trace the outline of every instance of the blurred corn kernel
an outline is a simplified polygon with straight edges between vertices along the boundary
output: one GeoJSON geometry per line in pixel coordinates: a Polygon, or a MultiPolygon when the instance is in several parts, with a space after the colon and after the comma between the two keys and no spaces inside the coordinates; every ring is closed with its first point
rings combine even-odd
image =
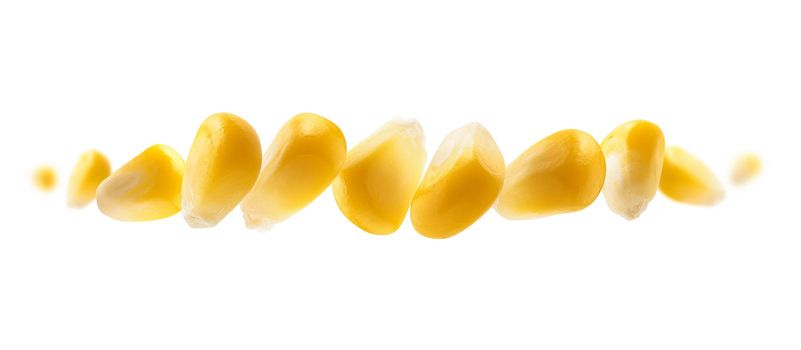
{"type": "Polygon", "coordinates": [[[741,185],[749,182],[755,179],[762,171],[762,160],[757,154],[751,153],[740,155],[735,161],[732,170],[731,177],[731,181],[737,185],[741,185]]]}
{"type": "Polygon", "coordinates": [[[663,133],[657,125],[643,120],[635,120],[621,125],[612,131],[601,144],[605,156],[607,168],[606,178],[603,193],[609,208],[614,212],[628,220],[632,220],[640,216],[646,209],[649,203],[654,197],[658,189],[662,170],[665,146],[663,133]]]}
{"type": "Polygon", "coordinates": [[[338,174],[346,159],[347,149],[345,138],[339,127],[332,122],[320,116],[309,113],[303,113],[292,118],[282,127],[264,155],[264,165],[254,186],[241,203],[241,207],[247,227],[252,228],[269,229],[273,224],[283,221],[309,204],[327,188],[338,174]]]}
{"type": "Polygon", "coordinates": [[[668,146],[665,151],[664,164],[660,184],[660,190],[668,197],[676,201],[689,204],[709,206],[716,204],[725,197],[722,185],[712,171],[701,161],[686,151],[676,146],[668,146]]]}
{"type": "Polygon", "coordinates": [[[251,125],[238,116],[228,113],[218,113],[208,117],[200,126],[186,161],[186,172],[182,188],[183,204],[183,215],[189,226],[198,228],[215,226],[232,210],[236,207],[245,195],[249,192],[256,180],[261,166],[261,147],[258,135],[251,125]]]}
{"type": "Polygon", "coordinates": [[[421,235],[432,238],[448,238],[462,231],[474,223],[493,205],[503,185],[505,166],[503,157],[491,134],[479,123],[472,123],[453,131],[445,137],[435,154],[412,201],[410,215],[413,226],[421,235]]]}
{"type": "Polygon", "coordinates": [[[45,192],[49,192],[53,190],[56,186],[57,180],[56,170],[52,167],[48,166],[42,166],[34,170],[32,177],[33,182],[36,187],[40,190],[45,192]]]}
{"type": "Polygon", "coordinates": [[[528,219],[576,211],[586,208],[597,198],[603,186],[606,172],[606,164],[601,148],[592,136],[582,131],[570,129],[561,131],[551,135],[530,147],[507,166],[505,180],[496,205],[496,211],[507,219],[528,219]]]}
{"type": "Polygon", "coordinates": [[[90,150],[82,154],[74,168],[70,177],[67,190],[67,203],[69,207],[76,208],[84,207],[95,199],[97,189],[101,182],[107,178],[111,173],[111,166],[109,161],[105,155],[96,150],[90,150]]]}
{"type": "Polygon", "coordinates": [[[101,212],[112,218],[123,221],[149,221],[169,217],[179,212],[181,207],[181,185],[185,167],[183,159],[175,150],[165,145],[154,145],[145,150],[106,178],[98,187],[96,202],[101,212]]]}
{"type": "Polygon", "coordinates": [[[389,234],[395,232],[403,222],[420,179],[426,158],[423,130],[417,121],[394,120],[387,123],[348,152],[345,163],[340,173],[333,182],[333,192],[338,206],[344,215],[354,224],[367,232],[375,234],[389,234]]]}

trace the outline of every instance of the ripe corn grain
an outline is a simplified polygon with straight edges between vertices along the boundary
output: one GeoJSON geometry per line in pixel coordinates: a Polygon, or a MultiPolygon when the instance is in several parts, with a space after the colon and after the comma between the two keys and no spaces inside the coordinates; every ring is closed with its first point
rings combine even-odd
{"type": "Polygon", "coordinates": [[[735,161],[732,169],[731,178],[732,182],[737,185],[742,185],[754,180],[760,173],[762,169],[762,160],[757,154],[751,153],[740,155],[735,161]]]}
{"type": "Polygon", "coordinates": [[[506,177],[496,205],[496,212],[508,219],[527,219],[577,211],[586,208],[597,198],[603,186],[606,172],[606,163],[600,147],[593,137],[582,131],[570,129],[561,131],[551,135],[527,149],[506,167],[506,177]]]}
{"type": "Polygon", "coordinates": [[[492,205],[496,199],[503,184],[505,167],[504,159],[494,140],[486,129],[478,123],[472,123],[454,131],[447,135],[435,154],[412,201],[410,214],[412,223],[417,232],[429,238],[448,238],[464,230],[480,218],[492,205]]]}
{"type": "Polygon", "coordinates": [[[387,123],[348,152],[344,166],[334,181],[332,186],[335,199],[340,210],[351,222],[365,231],[374,234],[389,234],[395,232],[402,224],[419,183],[426,158],[423,130],[417,121],[394,120],[387,123]]]}
{"type": "Polygon", "coordinates": [[[95,198],[97,189],[101,182],[107,178],[111,173],[111,166],[107,157],[102,153],[96,150],[83,152],[74,168],[69,180],[67,191],[67,203],[69,207],[76,208],[80,208],[85,206],[92,202],[95,198]]]}
{"type": "Polygon", "coordinates": [[[716,204],[723,199],[724,195],[723,187],[715,175],[704,163],[688,152],[676,146],[666,147],[663,168],[660,184],[660,190],[668,197],[679,202],[696,205],[709,206],[716,204]]]}
{"type": "Polygon", "coordinates": [[[235,208],[252,187],[256,180],[261,166],[261,146],[257,133],[244,119],[229,113],[218,113],[207,118],[200,126],[186,161],[186,175],[182,184],[183,208],[183,217],[190,226],[196,228],[211,227],[217,225],[229,212],[235,208]]]}
{"type": "Polygon", "coordinates": [[[605,156],[607,169],[603,193],[609,208],[614,212],[630,221],[637,218],[646,208],[657,192],[662,171],[665,145],[663,133],[658,126],[650,122],[642,120],[636,120],[623,124],[612,131],[601,144],[605,156]]]}
{"type": "Polygon", "coordinates": [[[286,219],[308,205],[328,187],[337,175],[344,164],[347,152],[345,137],[337,125],[321,116],[305,112],[290,119],[281,129],[264,155],[264,165],[256,183],[244,199],[240,206],[244,215],[246,226],[250,228],[268,229],[274,224],[286,219]]]}
{"type": "Polygon", "coordinates": [[[181,208],[181,185],[184,173],[185,162],[176,151],[165,145],[154,145],[144,151],[117,170],[104,180],[98,187],[96,202],[101,212],[110,217],[122,221],[149,221],[169,217],[179,212],[181,208]]]}

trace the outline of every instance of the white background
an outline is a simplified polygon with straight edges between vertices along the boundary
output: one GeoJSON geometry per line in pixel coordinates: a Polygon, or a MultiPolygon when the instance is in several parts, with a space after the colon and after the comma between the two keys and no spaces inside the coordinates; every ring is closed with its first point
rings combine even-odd
{"type": "Polygon", "coordinates": [[[0,1],[0,83],[2,226],[0,237],[0,349],[423,349],[427,348],[664,349],[801,349],[801,239],[799,227],[799,148],[795,123],[801,113],[801,20],[795,1],[695,1],[411,2],[289,2],[279,4],[76,1],[0,1]],[[374,236],[360,231],[339,214],[330,191],[269,234],[245,230],[238,208],[216,229],[190,230],[179,216],[150,223],[120,223],[101,215],[94,205],[80,211],[66,208],[63,184],[81,151],[98,147],[117,167],[153,143],[167,143],[186,155],[199,123],[210,113],[229,111],[249,120],[259,132],[265,149],[283,121],[304,110],[320,114],[339,124],[352,146],[392,117],[415,118],[424,126],[430,156],[447,131],[476,120],[491,130],[508,162],[537,140],[563,128],[581,128],[601,140],[616,124],[645,117],[661,125],[670,144],[680,145],[702,158],[725,180],[732,158],[744,151],[759,151],[767,165],[761,179],[745,188],[728,188],[726,201],[714,209],[683,206],[659,196],[641,218],[629,223],[610,212],[602,198],[584,212],[530,221],[505,221],[492,211],[465,232],[445,241],[418,236],[407,221],[393,236],[374,236]],[[31,187],[30,171],[44,163],[59,168],[60,188],[44,195],[31,187]]]}

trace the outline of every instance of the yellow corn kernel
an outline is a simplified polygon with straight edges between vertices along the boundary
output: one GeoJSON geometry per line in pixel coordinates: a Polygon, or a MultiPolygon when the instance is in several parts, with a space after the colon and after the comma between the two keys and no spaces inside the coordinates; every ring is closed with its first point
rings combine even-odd
{"type": "Polygon", "coordinates": [[[757,154],[750,153],[742,155],[736,159],[732,170],[731,181],[739,185],[744,184],[751,181],[758,176],[762,169],[762,162],[760,158],[757,154]]]}
{"type": "Polygon", "coordinates": [[[551,135],[530,147],[506,167],[506,178],[495,208],[499,214],[509,219],[526,219],[577,211],[589,206],[598,196],[603,186],[606,170],[604,155],[599,145],[592,136],[582,131],[569,129],[551,135]]]}
{"type": "Polygon", "coordinates": [[[309,204],[327,188],[338,174],[346,159],[347,149],[344,135],[336,124],[320,116],[308,112],[293,117],[281,128],[276,137],[264,155],[264,166],[255,185],[245,197],[240,206],[243,212],[247,227],[254,228],[269,229],[273,224],[283,221],[309,204]]]}
{"type": "Polygon", "coordinates": [[[252,187],[256,180],[261,166],[261,146],[257,133],[244,119],[229,113],[219,113],[210,116],[201,124],[187,158],[186,173],[182,188],[183,204],[183,215],[189,226],[197,228],[214,226],[235,208],[252,187]]]}
{"type": "Polygon", "coordinates": [[[603,192],[608,206],[612,211],[629,220],[637,218],[644,211],[657,192],[662,171],[665,145],[662,130],[655,124],[642,120],[635,120],[621,125],[612,131],[601,144],[607,164],[607,173],[603,192]]]}
{"type": "Polygon", "coordinates": [[[491,134],[479,123],[472,123],[454,131],[446,136],[434,156],[412,201],[410,214],[413,227],[422,235],[432,238],[448,238],[464,230],[480,218],[494,203],[503,185],[505,166],[503,157],[491,134]]]}
{"type": "Polygon", "coordinates": [[[57,177],[55,169],[49,166],[41,166],[34,171],[33,176],[33,180],[34,184],[39,190],[43,191],[48,192],[52,191],[55,187],[57,182],[57,177]]]}
{"type": "Polygon", "coordinates": [[[353,223],[365,231],[375,234],[390,234],[397,230],[403,222],[420,179],[426,158],[423,132],[419,122],[395,120],[389,122],[373,134],[349,151],[343,168],[333,183],[333,192],[338,206],[344,215],[353,223]]]}
{"type": "Polygon", "coordinates": [[[123,221],[149,221],[169,217],[179,212],[181,208],[181,186],[185,165],[183,160],[177,152],[168,146],[164,145],[154,145],[144,151],[107,177],[98,187],[96,202],[101,212],[112,218],[123,221]]]}
{"type": "Polygon", "coordinates": [[[666,147],[663,168],[660,184],[660,190],[668,197],[679,202],[690,204],[712,206],[724,198],[724,191],[721,184],[709,168],[701,161],[686,151],[676,146],[666,147]]]}
{"type": "Polygon", "coordinates": [[[111,173],[111,168],[110,163],[106,156],[97,150],[90,150],[82,154],[74,168],[69,180],[67,191],[67,203],[69,207],[77,208],[84,207],[95,199],[97,189],[101,182],[107,178],[111,173]]]}

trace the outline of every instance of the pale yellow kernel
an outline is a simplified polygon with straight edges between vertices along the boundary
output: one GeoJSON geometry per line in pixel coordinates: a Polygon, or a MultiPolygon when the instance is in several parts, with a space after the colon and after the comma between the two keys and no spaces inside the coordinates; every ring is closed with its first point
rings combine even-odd
{"type": "Polygon", "coordinates": [[[741,185],[752,181],[757,177],[758,177],[762,170],[762,161],[758,154],[751,153],[745,154],[738,157],[735,161],[732,169],[731,180],[734,184],[741,185]]]}
{"type": "Polygon", "coordinates": [[[181,185],[184,173],[184,161],[176,151],[165,145],[154,145],[144,151],[107,177],[98,187],[96,202],[101,212],[112,218],[123,221],[149,221],[169,217],[179,212],[181,208],[181,185]]]}
{"type": "Polygon", "coordinates": [[[664,164],[660,184],[660,189],[663,194],[676,201],[689,204],[708,206],[716,204],[723,199],[724,195],[723,187],[715,175],[704,163],[688,152],[676,146],[668,146],[665,151],[664,164]]]}
{"type": "Polygon", "coordinates": [[[551,135],[530,147],[507,166],[504,184],[495,207],[499,214],[509,219],[527,219],[577,211],[585,208],[595,201],[603,186],[606,170],[606,166],[602,150],[593,137],[582,131],[569,129],[551,135]]]}
{"type": "Polygon", "coordinates": [[[601,144],[606,159],[607,171],[603,192],[608,206],[612,211],[629,220],[639,217],[645,210],[657,192],[662,171],[665,145],[662,130],[655,124],[642,120],[635,120],[621,125],[612,131],[601,144]]]}
{"type": "Polygon", "coordinates": [[[95,199],[97,189],[101,182],[107,178],[111,173],[111,166],[109,161],[105,155],[96,150],[90,150],[82,154],[74,168],[69,180],[67,191],[67,205],[74,208],[84,207],[95,199]]]}
{"type": "Polygon", "coordinates": [[[321,116],[309,113],[303,113],[292,118],[282,127],[263,157],[264,164],[257,181],[240,205],[245,218],[246,226],[250,228],[268,229],[274,224],[285,220],[309,204],[327,188],[337,175],[344,164],[347,152],[345,137],[337,125],[321,116]]]}
{"type": "Polygon", "coordinates": [[[182,188],[184,219],[190,226],[196,228],[211,227],[217,225],[229,212],[235,208],[250,190],[257,179],[261,165],[261,147],[258,135],[251,125],[238,116],[228,113],[218,113],[207,118],[200,126],[186,161],[186,172],[182,188]]]}
{"type": "Polygon", "coordinates": [[[475,222],[493,205],[503,185],[505,165],[503,157],[494,140],[486,129],[478,123],[472,123],[454,131],[446,136],[434,156],[412,201],[410,217],[415,230],[424,236],[432,238],[448,238],[464,230],[475,222]]]}
{"type": "Polygon", "coordinates": [[[332,185],[335,199],[340,210],[354,224],[367,232],[375,234],[389,234],[395,232],[403,222],[419,182],[426,158],[424,143],[424,136],[421,126],[415,121],[394,120],[388,123],[348,152],[344,166],[332,185]]]}

